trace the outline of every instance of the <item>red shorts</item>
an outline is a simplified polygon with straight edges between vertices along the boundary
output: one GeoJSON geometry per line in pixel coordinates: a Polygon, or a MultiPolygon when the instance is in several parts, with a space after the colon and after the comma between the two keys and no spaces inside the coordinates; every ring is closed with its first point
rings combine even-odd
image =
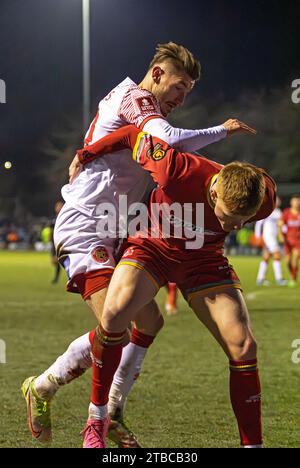
{"type": "Polygon", "coordinates": [[[284,244],[285,254],[287,255],[291,254],[291,253],[294,249],[299,251],[300,253],[300,244],[299,240],[294,240],[294,241],[290,239],[288,240],[286,239],[284,244]]]}
{"type": "Polygon", "coordinates": [[[94,270],[86,273],[82,273],[74,276],[67,284],[67,291],[72,292],[79,292],[85,301],[89,296],[103,289],[108,287],[114,270],[111,268],[103,268],[98,270],[94,270]]]}
{"type": "Polygon", "coordinates": [[[148,246],[147,242],[141,245],[130,242],[125,251],[118,265],[130,265],[144,271],[158,290],[169,281],[176,283],[178,287],[189,304],[194,295],[204,295],[213,290],[219,290],[229,288],[234,288],[241,289],[241,284],[239,278],[225,256],[218,254],[206,256],[200,251],[195,251],[188,261],[185,260],[181,261],[173,258],[167,257],[161,252],[157,246],[152,243],[148,246]]]}

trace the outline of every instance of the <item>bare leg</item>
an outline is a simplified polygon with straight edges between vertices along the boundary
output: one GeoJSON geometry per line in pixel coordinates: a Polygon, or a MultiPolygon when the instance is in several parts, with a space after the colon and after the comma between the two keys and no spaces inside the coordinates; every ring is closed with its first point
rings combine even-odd
{"type": "Polygon", "coordinates": [[[203,322],[215,338],[229,358],[230,370],[230,393],[232,406],[238,423],[242,446],[256,447],[262,444],[261,418],[260,385],[257,367],[257,347],[251,329],[246,305],[240,290],[228,289],[219,292],[215,291],[203,297],[197,296],[193,298],[191,305],[198,318],[203,322]]]}

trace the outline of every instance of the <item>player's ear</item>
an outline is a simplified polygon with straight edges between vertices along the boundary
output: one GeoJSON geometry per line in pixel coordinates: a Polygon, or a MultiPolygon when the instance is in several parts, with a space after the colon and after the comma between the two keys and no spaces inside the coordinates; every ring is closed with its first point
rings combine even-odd
{"type": "Polygon", "coordinates": [[[165,73],[164,72],[159,66],[155,66],[152,70],[152,77],[155,83],[158,84],[160,83],[161,76],[165,73]]]}
{"type": "Polygon", "coordinates": [[[216,201],[218,197],[217,191],[213,188],[211,191],[211,194],[210,194],[213,201],[216,201]]]}

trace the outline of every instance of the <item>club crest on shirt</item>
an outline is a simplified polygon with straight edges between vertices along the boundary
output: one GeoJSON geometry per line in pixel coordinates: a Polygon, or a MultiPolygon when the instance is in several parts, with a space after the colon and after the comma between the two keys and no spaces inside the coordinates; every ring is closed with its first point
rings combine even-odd
{"type": "Polygon", "coordinates": [[[105,247],[96,247],[92,252],[92,254],[91,254],[94,260],[99,263],[105,263],[109,260],[109,256],[107,251],[105,247]]]}
{"type": "Polygon", "coordinates": [[[142,113],[147,112],[155,112],[156,110],[153,100],[149,97],[142,97],[137,99],[137,103],[139,108],[142,113]]]}
{"type": "Polygon", "coordinates": [[[147,151],[147,155],[148,159],[151,159],[155,161],[159,161],[163,159],[165,157],[166,153],[162,148],[161,144],[157,144],[153,147],[155,148],[151,148],[147,151]]]}

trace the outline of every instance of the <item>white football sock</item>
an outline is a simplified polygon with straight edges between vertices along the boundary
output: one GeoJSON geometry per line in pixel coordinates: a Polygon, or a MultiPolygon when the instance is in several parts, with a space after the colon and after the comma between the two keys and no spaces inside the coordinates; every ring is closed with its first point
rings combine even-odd
{"type": "Polygon", "coordinates": [[[35,386],[36,390],[41,397],[46,398],[50,398],[55,394],[59,387],[65,385],[81,375],[89,368],[92,366],[92,360],[90,355],[91,351],[91,345],[89,339],[89,333],[86,334],[78,338],[71,343],[65,353],[58,358],[47,370],[36,379],[35,386]]]}
{"type": "Polygon", "coordinates": [[[139,374],[148,348],[142,347],[130,342],[127,346],[123,348],[121,362],[114,376],[114,377],[109,396],[108,410],[110,415],[113,416],[117,408],[120,409],[122,414],[126,399],[131,389],[139,374]]]}
{"type": "Polygon", "coordinates": [[[267,273],[268,263],[266,261],[262,260],[259,267],[259,273],[258,271],[257,281],[263,281],[265,279],[266,271],[267,273]]]}
{"type": "Polygon", "coordinates": [[[273,268],[276,281],[280,280],[282,279],[282,275],[281,262],[280,260],[273,260],[273,268]]]}
{"type": "Polygon", "coordinates": [[[91,402],[90,401],[89,408],[89,419],[103,420],[104,419],[107,417],[108,413],[107,405],[99,406],[97,406],[91,402]]]}

